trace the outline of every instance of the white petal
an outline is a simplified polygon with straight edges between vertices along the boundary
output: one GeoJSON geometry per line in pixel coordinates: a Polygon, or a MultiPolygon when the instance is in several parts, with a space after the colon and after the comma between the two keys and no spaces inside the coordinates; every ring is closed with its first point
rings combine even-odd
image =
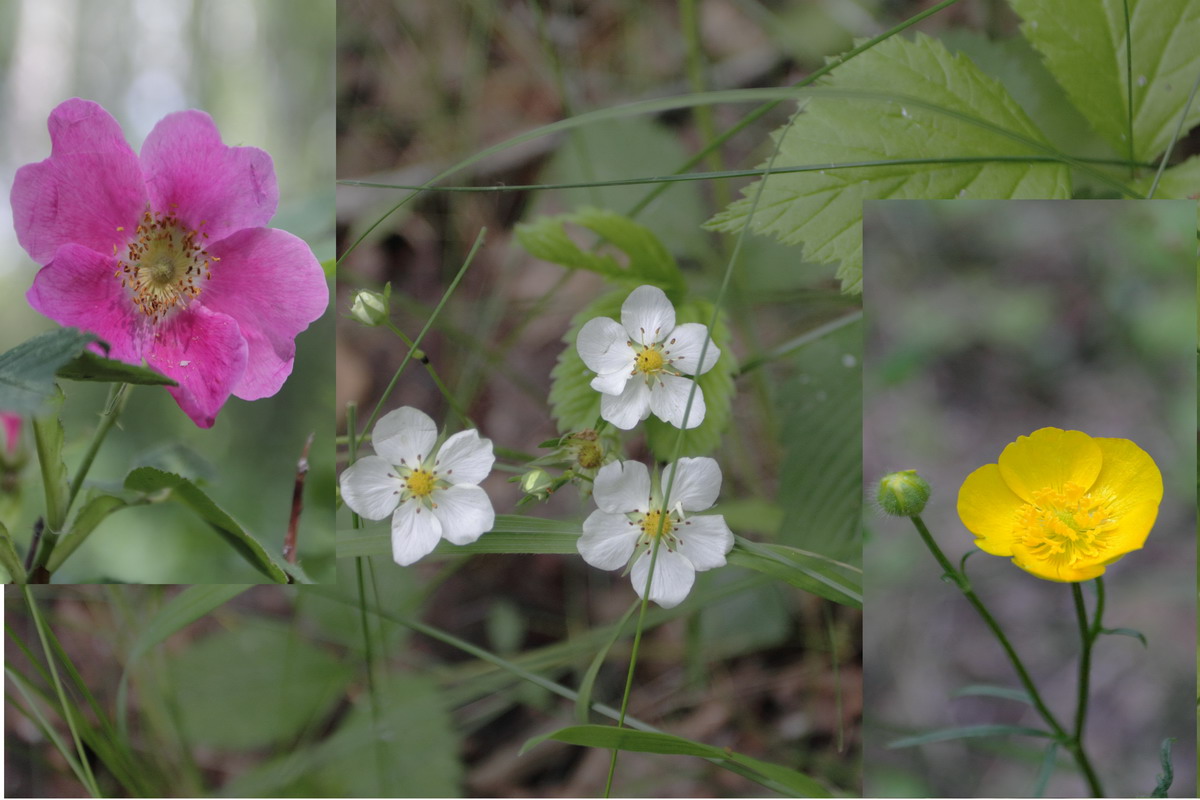
{"type": "Polygon", "coordinates": [[[663,351],[671,366],[688,375],[702,375],[714,366],[721,354],[720,349],[710,340],[704,356],[703,366],[698,368],[701,348],[704,344],[707,332],[707,326],[697,323],[686,323],[677,327],[670,333],[663,346],[663,351]]]}
{"type": "Polygon", "coordinates": [[[481,487],[470,485],[456,485],[443,490],[435,490],[431,496],[436,506],[433,513],[441,524],[442,537],[457,545],[468,544],[478,539],[481,535],[494,527],[494,511],[487,493],[481,487]]]}
{"type": "Polygon", "coordinates": [[[650,389],[649,403],[650,409],[659,418],[677,427],[690,429],[698,426],[703,422],[706,411],[702,390],[697,386],[691,408],[687,416],[687,425],[683,425],[685,409],[694,381],[667,374],[658,375],[650,389]]]}
{"type": "Polygon", "coordinates": [[[688,518],[683,525],[676,526],[675,533],[680,542],[678,551],[687,557],[697,571],[703,571],[725,565],[728,552],[733,548],[734,537],[722,515],[704,515],[688,518]]]}
{"type": "Polygon", "coordinates": [[[604,394],[613,395],[621,395],[632,376],[632,365],[628,368],[617,372],[598,375],[591,380],[590,385],[593,389],[604,394]]]}
{"type": "Polygon", "coordinates": [[[630,522],[624,515],[607,513],[596,509],[583,523],[583,533],[577,541],[577,549],[587,563],[601,569],[616,569],[624,566],[632,555],[641,531],[639,526],[630,522]]]}
{"type": "Polygon", "coordinates": [[[373,445],[377,454],[393,465],[405,464],[414,468],[417,462],[429,456],[436,442],[437,436],[436,424],[429,416],[414,408],[405,406],[384,415],[376,424],[372,434],[373,445]]]}
{"type": "Polygon", "coordinates": [[[624,514],[639,511],[644,513],[649,510],[651,483],[647,467],[639,461],[615,461],[603,466],[596,475],[593,486],[593,495],[597,505],[601,510],[613,514],[624,514]]]}
{"type": "Polygon", "coordinates": [[[642,345],[648,345],[661,340],[675,328],[675,310],[663,291],[657,287],[646,285],[634,289],[622,305],[622,324],[630,339],[642,345]]]}
{"type": "Polygon", "coordinates": [[[452,484],[477,484],[483,481],[490,472],[495,461],[492,440],[479,437],[478,431],[472,429],[457,433],[447,439],[438,452],[434,463],[437,476],[452,484]]]}
{"type": "MultiPolygon", "coordinates": [[[[691,562],[681,554],[669,551],[664,545],[659,547],[649,599],[664,608],[672,608],[684,600],[689,592],[694,582],[695,570],[691,562]]],[[[648,549],[634,564],[631,573],[632,584],[639,597],[643,597],[651,555],[648,549]]]]}
{"type": "Polygon", "coordinates": [[[621,430],[630,430],[649,415],[651,407],[651,392],[644,379],[639,378],[627,382],[621,395],[601,394],[601,417],[621,430]]]}
{"type": "Polygon", "coordinates": [[[392,545],[394,562],[402,566],[412,564],[432,551],[436,546],[441,537],[442,529],[441,525],[428,508],[424,508],[417,500],[413,499],[400,505],[393,516],[392,525],[392,545]]]}
{"type": "Polygon", "coordinates": [[[635,353],[628,343],[630,337],[622,326],[610,318],[599,317],[590,320],[581,328],[577,337],[577,349],[585,365],[593,371],[602,374],[617,372],[629,372],[633,368],[635,353]]]}
{"type": "Polygon", "coordinates": [[[401,490],[401,482],[392,464],[376,456],[365,456],[343,471],[339,479],[342,497],[345,502],[354,512],[367,519],[380,520],[391,514],[398,504],[401,490]]]}
{"type": "Polygon", "coordinates": [[[667,506],[673,510],[678,502],[685,511],[702,511],[708,509],[716,502],[721,486],[722,476],[718,463],[714,459],[706,457],[697,458],[681,458],[672,466],[667,468],[662,475],[661,484],[664,494],[670,480],[672,470],[676,472],[667,506]]]}

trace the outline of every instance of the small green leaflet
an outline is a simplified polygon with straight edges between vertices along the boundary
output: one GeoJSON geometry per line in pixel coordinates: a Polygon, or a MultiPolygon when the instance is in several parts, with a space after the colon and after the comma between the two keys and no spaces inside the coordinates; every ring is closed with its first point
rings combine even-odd
{"type": "MultiPolygon", "coordinates": [[[[1122,158],[1129,154],[1129,95],[1132,88],[1133,114],[1133,156],[1136,161],[1151,159],[1164,151],[1185,107],[1190,89],[1200,71],[1200,5],[1193,0],[1098,0],[1084,4],[1073,0],[1011,0],[1014,10],[1023,18],[1022,33],[1044,57],[1047,65],[1074,104],[1122,158]],[[1129,10],[1129,38],[1126,34],[1125,2],[1129,10]]],[[[1200,105],[1193,104],[1184,123],[1184,132],[1200,122],[1200,105]]]]}
{"type": "MultiPolygon", "coordinates": [[[[836,69],[820,91],[774,137],[780,144],[777,166],[934,158],[938,163],[903,164],[831,169],[769,176],[750,226],[757,232],[771,234],[787,244],[803,243],[805,259],[837,265],[844,292],[862,292],[862,202],[869,199],[1036,198],[1068,198],[1071,192],[1069,172],[1063,164],[1020,160],[1027,157],[1046,158],[1054,150],[1002,85],[986,75],[965,57],[953,55],[935,39],[920,34],[912,41],[894,36],[836,69]]],[[[732,232],[744,227],[760,182],[743,189],[743,196],[707,223],[711,229],[732,232]]]]}

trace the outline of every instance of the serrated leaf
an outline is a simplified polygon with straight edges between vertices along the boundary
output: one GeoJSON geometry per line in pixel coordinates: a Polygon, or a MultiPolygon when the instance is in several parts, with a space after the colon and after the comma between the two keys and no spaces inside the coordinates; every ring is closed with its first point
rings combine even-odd
{"type": "Polygon", "coordinates": [[[580,725],[568,727],[528,740],[522,748],[522,753],[547,740],[560,741],[565,743],[598,748],[669,755],[688,755],[714,760],[719,763],[730,762],[752,769],[763,778],[785,787],[800,796],[815,797],[831,797],[832,793],[822,783],[794,770],[758,760],[730,750],[715,747],[670,734],[596,725],[580,725]]]}
{"type": "Polygon", "coordinates": [[[535,257],[571,268],[596,272],[611,281],[635,286],[645,284],[658,285],[673,300],[677,300],[684,291],[683,277],[672,256],[649,229],[615,212],[593,208],[584,208],[576,212],[538,219],[531,223],[520,224],[515,228],[518,241],[535,257]],[[568,236],[565,226],[568,222],[591,231],[626,255],[628,264],[622,266],[615,257],[582,249],[568,236]]]}
{"type": "Polygon", "coordinates": [[[905,748],[924,744],[970,738],[1015,735],[1053,738],[1052,734],[1044,730],[1014,725],[979,725],[940,729],[896,740],[887,744],[888,749],[905,748]]]}
{"type": "Polygon", "coordinates": [[[58,542],[48,560],[46,566],[47,570],[54,573],[63,563],[87,538],[102,521],[113,512],[128,507],[129,503],[115,496],[103,494],[92,498],[79,510],[68,529],[58,542]]]}
{"type": "MultiPolygon", "coordinates": [[[[1192,0],[1102,0],[1084,5],[1071,0],[1012,0],[1013,9],[1023,18],[1022,33],[1045,58],[1047,65],[1073,102],[1095,128],[1123,156],[1129,153],[1129,71],[1132,75],[1133,127],[1133,156],[1137,161],[1153,158],[1164,150],[1186,105],[1189,92],[1200,67],[1200,5],[1192,0]],[[1125,3],[1128,2],[1130,38],[1126,34],[1125,3]],[[1132,70],[1127,59],[1127,43],[1132,56],[1132,70]]],[[[1193,105],[1184,123],[1185,131],[1200,122],[1200,105],[1193,105]]]]}
{"type": "Polygon", "coordinates": [[[98,341],[95,335],[70,328],[59,328],[32,338],[0,355],[0,409],[29,415],[39,411],[46,400],[53,394],[57,370],[80,354],[91,342],[98,341]]]}
{"type": "MultiPolygon", "coordinates": [[[[906,159],[998,158],[1046,155],[1048,146],[1043,136],[1000,83],[988,77],[966,58],[954,55],[938,42],[919,33],[912,41],[894,36],[838,67],[824,85],[845,95],[815,95],[789,124],[773,135],[783,137],[776,162],[779,166],[906,159]]],[[[1069,171],[1059,163],[986,162],[891,165],[833,169],[769,176],[750,225],[757,232],[771,234],[787,244],[804,244],[803,256],[810,261],[839,265],[838,273],[844,292],[861,293],[862,269],[861,233],[863,202],[871,199],[1016,198],[1065,198],[1070,196],[1069,171]]],[[[711,229],[732,232],[744,227],[761,181],[744,188],[742,197],[705,224],[711,229]]]]}
{"type": "Polygon", "coordinates": [[[178,385],[175,381],[149,368],[102,357],[93,353],[86,351],[59,368],[56,373],[59,378],[78,381],[105,382],[116,382],[143,385],[178,385]]]}
{"type": "Polygon", "coordinates": [[[288,583],[288,575],[268,553],[263,545],[189,480],[178,475],[149,467],[141,467],[132,471],[125,479],[125,489],[150,494],[169,489],[173,497],[191,508],[206,521],[249,563],[268,578],[277,583],[288,583]]]}

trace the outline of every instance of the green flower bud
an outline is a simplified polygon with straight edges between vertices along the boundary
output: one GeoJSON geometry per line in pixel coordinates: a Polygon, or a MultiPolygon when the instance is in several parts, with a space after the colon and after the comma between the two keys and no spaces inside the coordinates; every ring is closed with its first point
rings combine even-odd
{"type": "Polygon", "coordinates": [[[877,498],[878,504],[884,512],[892,515],[912,517],[922,512],[930,496],[931,486],[913,470],[902,470],[885,475],[881,480],[877,498]]]}
{"type": "Polygon", "coordinates": [[[521,487],[523,492],[537,499],[542,500],[546,499],[553,490],[555,481],[548,473],[539,468],[534,468],[521,477],[521,487]]]}
{"type": "Polygon", "coordinates": [[[354,297],[351,308],[351,316],[364,325],[374,327],[381,325],[388,320],[390,313],[390,282],[382,293],[366,290],[360,290],[354,297]]]}

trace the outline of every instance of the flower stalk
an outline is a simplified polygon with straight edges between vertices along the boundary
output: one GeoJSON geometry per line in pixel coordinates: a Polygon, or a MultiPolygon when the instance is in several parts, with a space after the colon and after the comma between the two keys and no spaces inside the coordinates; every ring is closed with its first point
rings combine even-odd
{"type": "Polygon", "coordinates": [[[1082,735],[1086,712],[1091,645],[1099,631],[1099,614],[1102,609],[1102,601],[1098,604],[1097,615],[1092,626],[1088,625],[1082,598],[1078,583],[1072,584],[1076,597],[1076,608],[1084,642],[1083,655],[1081,659],[1078,703],[1073,734],[1069,735],[1046,705],[1014,647],[995,618],[972,588],[965,572],[954,567],[934,539],[919,514],[909,517],[925,544],[944,571],[980,615],[1007,655],[1034,707],[1050,729],[1054,738],[1071,753],[1084,776],[1092,797],[1104,797],[1103,788],[1082,746],[1082,735]]]}

